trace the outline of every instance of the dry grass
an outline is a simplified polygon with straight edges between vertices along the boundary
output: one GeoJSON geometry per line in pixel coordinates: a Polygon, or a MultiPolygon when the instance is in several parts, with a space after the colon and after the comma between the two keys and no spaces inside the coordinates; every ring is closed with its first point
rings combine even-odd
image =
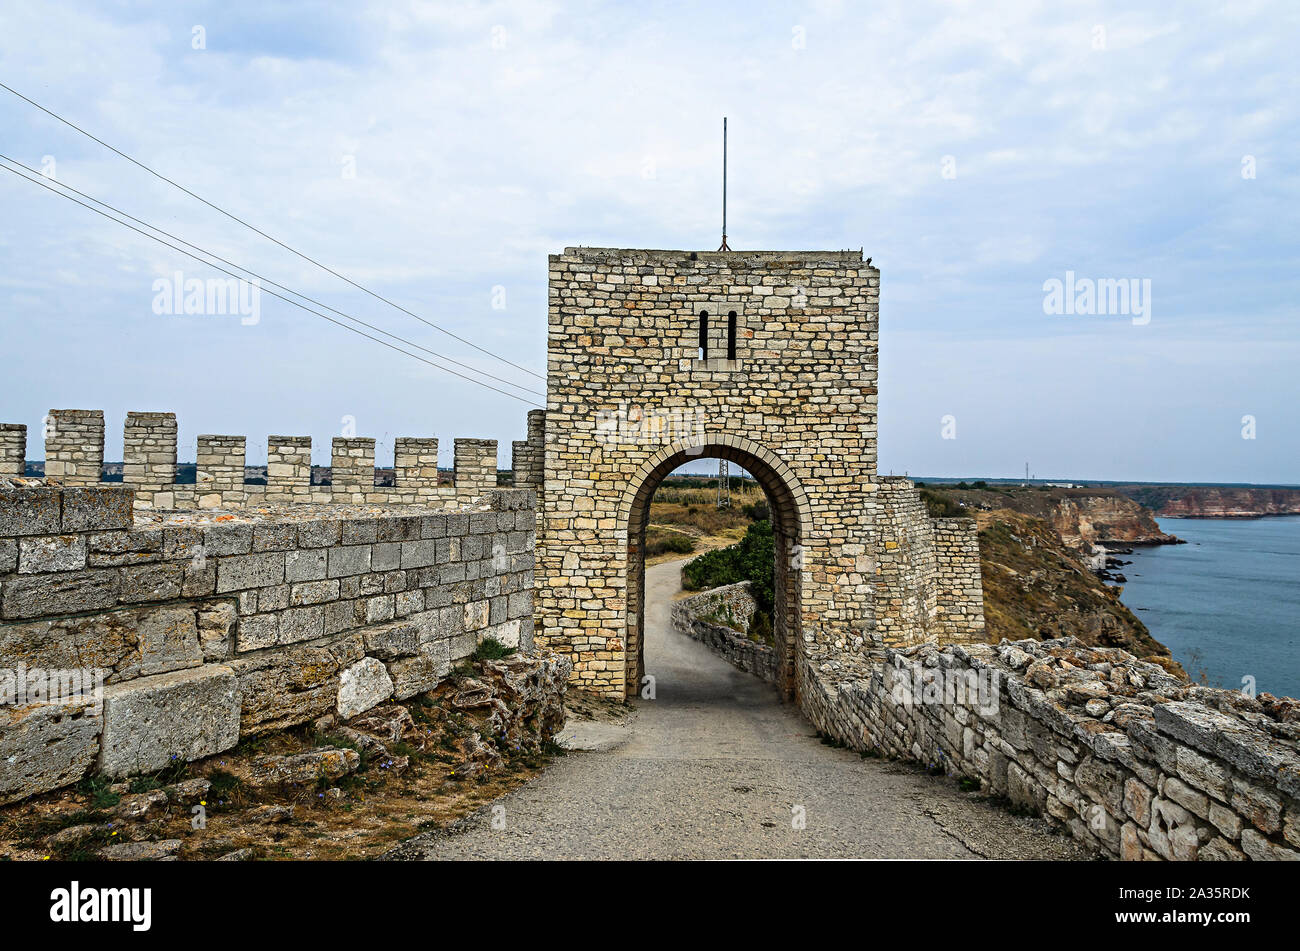
{"type": "Polygon", "coordinates": [[[206,828],[192,829],[188,804],[171,803],[161,815],[146,822],[125,822],[115,816],[116,796],[99,781],[33,798],[0,810],[0,857],[18,860],[93,859],[99,846],[127,841],[181,839],[181,859],[212,859],[236,850],[249,849],[255,859],[361,859],[375,857],[418,833],[447,826],[528,781],[543,768],[555,751],[508,753],[497,768],[470,776],[461,739],[478,726],[469,714],[447,716],[434,710],[445,698],[446,686],[423,703],[405,703],[426,738],[420,749],[404,743],[388,745],[394,761],[405,755],[410,763],[400,772],[378,761],[336,781],[258,789],[244,786],[236,779],[257,756],[268,753],[293,754],[332,743],[306,727],[254,739],[226,753],[188,765],[167,779],[206,777],[214,784],[205,798],[206,828]],[[81,841],[52,845],[47,838],[59,830],[83,824],[95,825],[95,831],[81,841]],[[267,806],[293,807],[289,821],[267,822],[264,811],[267,806]]]}
{"type": "Polygon", "coordinates": [[[683,487],[676,485],[659,487],[651,503],[647,541],[656,534],[662,538],[664,533],[675,532],[690,536],[696,543],[691,553],[665,552],[647,557],[646,564],[651,565],[692,557],[714,549],[734,544],[742,538],[751,520],[745,513],[745,505],[756,505],[765,501],[765,495],[755,482],[738,482],[730,492],[731,506],[721,509],[716,507],[716,488],[683,487]]]}

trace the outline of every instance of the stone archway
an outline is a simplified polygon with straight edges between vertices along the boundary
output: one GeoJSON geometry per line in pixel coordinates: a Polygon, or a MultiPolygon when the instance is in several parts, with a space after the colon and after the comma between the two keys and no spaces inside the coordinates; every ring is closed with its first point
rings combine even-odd
{"type": "MultiPolygon", "coordinates": [[[[793,577],[782,564],[784,649],[796,659],[865,651],[875,631],[876,391],[878,273],[856,252],[702,252],[572,248],[549,259],[547,409],[536,439],[522,445],[524,459],[537,459],[540,506],[537,522],[535,642],[573,658],[575,688],[623,699],[638,689],[643,620],[641,559],[645,507],[657,481],[691,455],[723,455],[756,475],[773,498],[786,548],[800,544],[801,566],[793,577]],[[639,640],[629,651],[629,632],[639,640]]],[[[805,693],[792,682],[806,663],[787,663],[787,693],[805,693]]]]}
{"type": "Polygon", "coordinates": [[[619,510],[620,529],[626,529],[626,624],[624,638],[624,684],[628,697],[637,694],[645,674],[644,639],[645,608],[644,593],[644,551],[649,509],[655,490],[666,476],[685,463],[704,458],[722,458],[739,465],[755,477],[768,499],[775,539],[775,604],[773,624],[779,668],[778,688],[785,700],[796,700],[796,650],[802,628],[801,605],[802,530],[810,521],[808,499],[790,468],[766,448],[736,435],[681,440],[661,449],[649,458],[630,482],[619,510]]]}

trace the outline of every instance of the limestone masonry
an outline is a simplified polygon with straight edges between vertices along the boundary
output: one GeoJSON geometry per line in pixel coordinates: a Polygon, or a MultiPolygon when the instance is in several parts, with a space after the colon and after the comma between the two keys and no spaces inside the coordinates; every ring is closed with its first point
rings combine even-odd
{"type": "Polygon", "coordinates": [[[702,643],[734,666],[769,682],[777,683],[780,672],[777,667],[775,653],[769,645],[752,640],[725,620],[747,629],[756,606],[749,592],[749,582],[741,582],[706,591],[673,603],[670,616],[673,629],[702,643]]]}
{"type": "Polygon", "coordinates": [[[495,490],[452,506],[274,505],[251,509],[174,512],[135,509],[131,487],[58,485],[11,479],[0,483],[0,673],[10,693],[23,681],[29,688],[21,701],[0,707],[0,803],[68,784],[93,771],[118,776],[158,770],[175,755],[191,761],[232,747],[240,738],[303,723],[330,712],[350,717],[390,699],[405,699],[436,686],[485,637],[528,648],[532,639],[534,500],[529,490],[495,490]],[[103,676],[102,704],[69,704],[29,693],[45,672],[89,670],[103,676]]]}
{"type": "Polygon", "coordinates": [[[43,421],[46,479],[25,479],[26,427],[0,423],[0,804],[61,787],[96,772],[120,777],[218,753],[246,737],[336,714],[346,717],[432,688],[485,638],[557,651],[574,685],[616,699],[638,694],[647,676],[642,639],[645,530],[656,485],[682,463],[712,455],[738,463],[761,483],[769,499],[777,545],[773,649],[706,620],[709,602],[743,606],[740,593],[710,592],[681,605],[676,622],[741,666],[773,682],[822,733],[851,747],[932,765],[1043,815],[1099,850],[1119,858],[1300,859],[1300,702],[1189,686],[1123,652],[1056,641],[987,645],[975,522],[930,518],[912,482],[876,473],[879,272],[854,252],[694,252],[572,248],[550,258],[547,410],[528,413],[526,439],[513,443],[514,489],[497,489],[496,443],[458,438],[452,484],[439,478],[437,439],[398,438],[392,486],[376,485],[374,439],[335,438],[329,484],[313,484],[309,436],[270,436],[265,485],[248,482],[243,436],[198,436],[196,482],[177,483],[177,423],[173,414],[133,412],[126,418],[122,483],[104,483],[104,414],[56,409],[43,421]],[[61,680],[91,669],[104,679],[92,702],[60,702],[61,680]]]}
{"type": "Polygon", "coordinates": [[[973,522],[949,520],[941,542],[913,487],[903,480],[883,484],[876,472],[879,272],[854,252],[760,252],[718,253],[571,248],[550,258],[547,406],[539,529],[538,641],[573,658],[577,685],[615,698],[636,694],[646,673],[641,634],[644,536],[650,499],[663,476],[690,460],[715,455],[737,463],[759,479],[771,502],[777,554],[776,664],[783,693],[795,697],[797,659],[811,651],[863,652],[882,645],[981,639],[983,611],[973,522]]]}

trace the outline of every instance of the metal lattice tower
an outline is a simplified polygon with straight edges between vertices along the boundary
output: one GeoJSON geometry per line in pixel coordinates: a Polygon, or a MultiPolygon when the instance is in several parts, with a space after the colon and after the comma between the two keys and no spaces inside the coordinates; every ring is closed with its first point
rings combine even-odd
{"type": "Polygon", "coordinates": [[[730,486],[729,463],[726,459],[719,459],[719,468],[716,504],[718,508],[726,508],[730,506],[730,486]]]}

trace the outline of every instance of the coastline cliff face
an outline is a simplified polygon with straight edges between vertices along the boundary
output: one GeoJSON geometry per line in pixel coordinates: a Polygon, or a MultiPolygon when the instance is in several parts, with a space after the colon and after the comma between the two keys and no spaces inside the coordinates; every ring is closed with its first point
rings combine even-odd
{"type": "Polygon", "coordinates": [[[1065,545],[1050,522],[1005,509],[977,514],[984,594],[985,619],[990,643],[1027,638],[1044,639],[1073,636],[1089,646],[1120,647],[1182,676],[1182,668],[1171,658],[1169,649],[1152,637],[1146,627],[1120,599],[1121,588],[1109,586],[1089,569],[1076,550],[1065,545]]]}
{"type": "Polygon", "coordinates": [[[1135,502],[1102,490],[969,486],[963,488],[926,486],[919,489],[932,517],[973,516],[977,519],[987,635],[990,643],[1028,638],[1043,639],[1071,636],[1090,646],[1121,647],[1182,677],[1186,676],[1165,646],[1151,636],[1146,627],[1120,599],[1122,588],[1108,585],[1098,573],[1107,564],[1104,552],[1093,551],[1097,542],[1153,545],[1177,540],[1160,531],[1150,513],[1135,502]]]}
{"type": "Polygon", "coordinates": [[[1160,517],[1205,518],[1248,518],[1284,515],[1300,515],[1300,489],[1236,487],[1193,487],[1155,486],[1151,487],[1127,487],[1121,490],[1125,495],[1154,510],[1160,517]]]}
{"type": "Polygon", "coordinates": [[[950,498],[957,508],[956,514],[972,515],[978,512],[1009,509],[1049,522],[1065,545],[1080,552],[1091,554],[1097,544],[1116,546],[1175,544],[1181,540],[1160,530],[1151,510],[1132,498],[1107,488],[1084,489],[1040,486],[1009,486],[959,487],[941,486],[927,491],[950,498]]]}
{"type": "Polygon", "coordinates": [[[1067,546],[1077,549],[1086,549],[1098,544],[1154,545],[1178,543],[1179,539],[1161,530],[1151,512],[1131,499],[1117,495],[1091,495],[1059,499],[1051,511],[1050,522],[1067,546]]]}

